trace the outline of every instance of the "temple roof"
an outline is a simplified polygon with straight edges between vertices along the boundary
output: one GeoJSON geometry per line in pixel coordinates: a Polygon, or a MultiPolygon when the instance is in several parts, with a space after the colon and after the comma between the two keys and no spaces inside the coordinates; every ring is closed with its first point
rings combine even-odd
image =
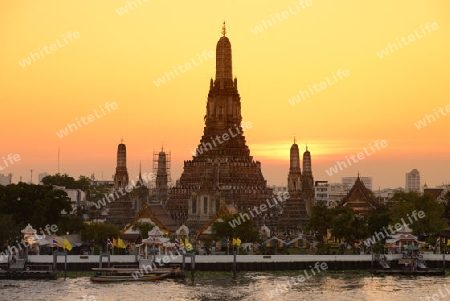
{"type": "Polygon", "coordinates": [[[220,207],[219,209],[211,219],[210,221],[203,226],[201,230],[197,231],[197,235],[200,235],[204,233],[208,228],[212,226],[213,223],[217,221],[217,220],[226,216],[238,213],[238,211],[234,205],[228,205],[224,203],[226,202],[222,202],[220,207]]]}
{"type": "Polygon", "coordinates": [[[436,201],[439,198],[444,190],[445,189],[439,188],[425,188],[423,192],[424,194],[428,194],[431,195],[436,201]]]}
{"type": "Polygon", "coordinates": [[[373,195],[372,191],[365,187],[364,183],[361,180],[358,173],[358,176],[354,184],[346,196],[342,200],[341,204],[344,206],[355,207],[355,208],[366,207],[374,207],[372,201],[373,203],[373,195]]]}
{"type": "Polygon", "coordinates": [[[163,205],[159,203],[153,203],[149,205],[144,204],[141,209],[137,214],[134,219],[126,228],[122,233],[126,232],[132,228],[138,221],[145,218],[149,219],[164,232],[173,232],[179,228],[178,224],[172,219],[163,205]]]}

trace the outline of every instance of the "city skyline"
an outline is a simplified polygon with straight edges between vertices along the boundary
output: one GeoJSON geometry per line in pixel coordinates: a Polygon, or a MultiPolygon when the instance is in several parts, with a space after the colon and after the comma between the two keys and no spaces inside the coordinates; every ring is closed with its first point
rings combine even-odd
{"type": "Polygon", "coordinates": [[[373,189],[405,187],[405,174],[415,168],[421,172],[421,183],[432,187],[449,182],[449,140],[445,134],[450,125],[450,101],[445,79],[450,66],[448,59],[450,24],[443,12],[449,9],[449,3],[397,2],[382,1],[372,5],[351,0],[345,3],[306,1],[257,2],[212,4],[201,0],[201,11],[183,2],[174,9],[170,4],[137,1],[105,2],[51,5],[51,2],[1,4],[0,20],[2,29],[0,91],[4,115],[1,122],[4,132],[0,155],[0,173],[14,175],[13,182],[29,180],[33,169],[33,183],[41,172],[53,174],[59,171],[74,176],[95,174],[97,179],[111,180],[116,166],[116,151],[122,137],[127,148],[127,167],[131,179],[137,179],[141,160],[143,172],[151,172],[153,150],[164,149],[171,152],[173,181],[180,177],[184,160],[191,159],[203,133],[206,97],[210,79],[214,77],[215,45],[225,19],[233,53],[233,76],[238,78],[243,120],[252,124],[243,131],[253,159],[261,162],[262,172],[269,185],[286,185],[289,168],[289,151],[295,136],[302,155],[307,146],[311,153],[314,179],[340,183],[341,177],[361,176],[373,178],[373,189]]]}

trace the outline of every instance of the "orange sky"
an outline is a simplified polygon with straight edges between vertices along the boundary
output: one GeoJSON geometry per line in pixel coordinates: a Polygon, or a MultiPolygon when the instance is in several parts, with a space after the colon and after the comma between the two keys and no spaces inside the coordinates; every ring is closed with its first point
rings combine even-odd
{"type": "Polygon", "coordinates": [[[136,177],[141,159],[144,171],[150,171],[152,152],[163,146],[172,153],[172,180],[179,178],[185,160],[189,160],[203,133],[205,108],[210,78],[215,75],[215,57],[201,56],[215,50],[223,20],[227,21],[227,35],[231,41],[233,54],[233,74],[237,77],[244,121],[252,121],[253,127],[244,133],[254,159],[262,162],[263,173],[269,184],[286,184],[289,162],[289,148],[295,135],[302,151],[307,143],[311,153],[315,180],[338,182],[342,176],[373,176],[373,188],[404,186],[406,172],[417,167],[423,179],[432,187],[450,181],[449,137],[450,118],[444,109],[450,105],[448,87],[450,64],[450,3],[446,1],[336,1],[332,0],[230,1],[163,2],[150,0],[78,1],[42,1],[6,1],[0,3],[0,87],[2,140],[0,146],[0,158],[19,153],[21,159],[8,166],[0,159],[0,174],[13,173],[15,183],[21,175],[28,182],[32,168],[34,183],[39,172],[56,173],[58,147],[61,151],[61,171],[74,176],[95,174],[98,179],[110,179],[115,170],[117,145],[122,137],[127,145],[129,176],[136,177]],[[374,144],[376,140],[386,140],[387,146],[331,176],[324,171],[374,144]],[[192,62],[193,66],[158,87],[154,82],[174,67],[192,62]],[[318,91],[292,106],[288,101],[315,84],[318,91]],[[86,117],[82,127],[61,138],[55,133],[86,117]],[[427,114],[440,116],[420,129],[414,125],[427,114]],[[338,70],[348,70],[347,77],[332,81],[338,70]],[[33,61],[29,56],[40,51],[45,55],[33,61]],[[106,112],[106,103],[118,105],[106,112]],[[380,59],[382,48],[389,53],[380,59]],[[263,30],[255,34],[257,25],[263,30]],[[128,5],[128,12],[119,9],[128,5]],[[327,76],[333,85],[326,84],[327,76]]]}

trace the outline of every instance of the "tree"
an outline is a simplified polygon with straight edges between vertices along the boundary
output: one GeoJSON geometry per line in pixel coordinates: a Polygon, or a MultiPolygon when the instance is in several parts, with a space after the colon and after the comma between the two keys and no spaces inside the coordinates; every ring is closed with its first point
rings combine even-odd
{"type": "Polygon", "coordinates": [[[323,242],[323,238],[327,236],[327,229],[332,228],[332,211],[325,205],[321,204],[317,204],[312,206],[311,213],[305,228],[306,231],[314,231],[316,234],[316,239],[323,242]]]}
{"type": "Polygon", "coordinates": [[[81,237],[83,241],[92,241],[99,245],[105,245],[108,238],[112,239],[113,238],[118,238],[120,234],[119,229],[114,225],[106,223],[92,223],[86,226],[81,232],[81,237]]]}
{"type": "Polygon", "coordinates": [[[67,216],[63,216],[58,224],[58,234],[64,234],[68,233],[68,232],[72,234],[76,233],[77,234],[81,232],[84,229],[85,225],[83,217],[76,215],[65,215],[67,216]]]}
{"type": "Polygon", "coordinates": [[[92,204],[98,204],[96,205],[92,205],[89,209],[88,207],[89,212],[88,213],[90,220],[94,219],[100,215],[102,209],[98,202],[100,200],[106,196],[104,195],[107,195],[111,193],[111,189],[106,185],[103,184],[99,185],[91,185],[89,190],[87,194],[87,201],[91,203],[92,204]],[[99,207],[99,209],[96,208],[99,207]]]}
{"type": "Polygon", "coordinates": [[[332,209],[333,216],[332,223],[332,229],[331,234],[337,238],[342,239],[347,243],[351,244],[354,242],[367,237],[368,235],[367,225],[366,225],[363,217],[358,215],[352,208],[340,206],[332,209]]]}
{"type": "Polygon", "coordinates": [[[81,175],[80,175],[78,180],[76,182],[77,189],[80,189],[85,192],[89,191],[91,185],[91,181],[88,177],[81,175]]]}
{"type": "Polygon", "coordinates": [[[387,228],[391,223],[391,216],[392,214],[388,207],[384,205],[378,205],[373,212],[369,215],[368,220],[368,231],[369,233],[373,233],[381,231],[383,227],[387,228]]]}
{"type": "Polygon", "coordinates": [[[6,244],[15,243],[15,238],[19,238],[20,230],[24,228],[24,224],[18,224],[14,219],[12,214],[0,214],[0,251],[3,251],[3,246],[6,244]]]}
{"type": "Polygon", "coordinates": [[[407,223],[414,233],[424,236],[434,235],[439,235],[447,225],[447,223],[443,219],[445,212],[444,204],[440,204],[434,200],[432,196],[428,194],[420,195],[414,192],[405,193],[403,192],[398,192],[393,196],[393,200],[397,202],[392,211],[392,223],[407,223]],[[414,218],[412,215],[413,211],[420,212],[418,211],[423,211],[424,215],[422,218],[414,218]]]}
{"type": "Polygon", "coordinates": [[[448,223],[450,220],[450,186],[449,186],[447,191],[444,195],[442,200],[443,206],[444,204],[445,211],[444,215],[448,223]]]}
{"type": "Polygon", "coordinates": [[[148,238],[148,232],[152,230],[154,227],[155,226],[151,223],[147,222],[136,222],[132,229],[134,230],[138,229],[140,233],[142,238],[144,239],[148,238]]]}
{"type": "Polygon", "coordinates": [[[45,185],[51,185],[62,186],[66,188],[67,189],[80,189],[85,192],[89,190],[90,184],[90,180],[88,177],[84,176],[79,176],[79,179],[77,180],[67,174],[62,175],[58,173],[56,174],[47,176],[42,179],[42,183],[45,185]]]}
{"type": "Polygon", "coordinates": [[[62,175],[58,173],[56,174],[47,176],[42,179],[42,183],[45,185],[51,185],[62,186],[68,189],[72,189],[76,188],[76,186],[75,179],[67,174],[62,175]]]}
{"type": "Polygon", "coordinates": [[[11,215],[16,225],[24,226],[29,223],[36,229],[43,228],[47,225],[57,225],[62,217],[61,212],[64,210],[69,213],[72,209],[70,200],[65,192],[61,190],[54,189],[50,186],[36,185],[31,185],[22,182],[5,186],[0,186],[0,212],[3,214],[11,215]]]}
{"type": "Polygon", "coordinates": [[[258,230],[255,229],[254,224],[252,219],[247,219],[239,224],[235,223],[236,220],[240,220],[240,214],[234,214],[232,215],[228,215],[223,218],[222,217],[222,221],[217,221],[213,223],[212,228],[212,233],[215,239],[228,238],[239,238],[243,242],[256,242],[260,241],[259,234],[258,230]],[[235,227],[230,226],[234,225],[235,227]]]}

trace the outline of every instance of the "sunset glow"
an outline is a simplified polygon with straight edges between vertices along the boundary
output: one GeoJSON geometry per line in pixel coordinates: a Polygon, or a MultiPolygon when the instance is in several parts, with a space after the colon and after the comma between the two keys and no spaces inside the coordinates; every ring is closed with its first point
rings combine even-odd
{"type": "Polygon", "coordinates": [[[253,160],[261,162],[263,174],[269,184],[286,184],[289,167],[289,149],[295,137],[302,155],[307,146],[311,153],[314,179],[338,182],[342,176],[372,176],[374,188],[405,186],[405,173],[415,168],[421,172],[421,181],[433,187],[450,181],[450,141],[448,134],[450,127],[449,59],[450,47],[450,3],[446,1],[301,1],[285,0],[279,1],[177,2],[134,0],[56,2],[42,1],[8,1],[0,3],[0,71],[0,87],[2,139],[0,146],[0,174],[13,173],[13,182],[30,181],[30,170],[33,169],[33,182],[37,183],[37,173],[58,173],[58,148],[60,152],[60,172],[74,176],[95,174],[98,179],[110,180],[115,169],[117,145],[122,138],[127,147],[127,163],[130,179],[137,177],[141,160],[144,172],[151,171],[153,150],[164,149],[171,152],[173,181],[181,175],[184,160],[189,160],[203,133],[205,109],[210,79],[215,76],[215,49],[224,20],[232,47],[233,75],[237,77],[244,121],[253,123],[244,132],[253,160]],[[327,169],[384,139],[388,144],[331,177],[326,173],[327,169]],[[18,154],[21,159],[5,167],[4,161],[11,154],[18,154]]]}

